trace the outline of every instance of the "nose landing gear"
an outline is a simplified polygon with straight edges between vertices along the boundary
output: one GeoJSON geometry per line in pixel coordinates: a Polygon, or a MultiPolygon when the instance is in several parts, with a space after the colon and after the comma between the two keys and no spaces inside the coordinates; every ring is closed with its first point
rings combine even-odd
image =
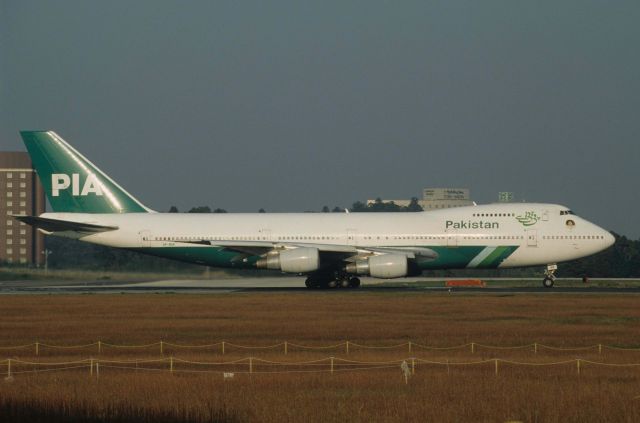
{"type": "Polygon", "coordinates": [[[554,284],[556,278],[555,275],[555,271],[557,270],[558,266],[555,264],[549,264],[551,265],[547,265],[547,268],[545,272],[545,276],[543,280],[543,286],[546,288],[552,288],[554,284]]]}

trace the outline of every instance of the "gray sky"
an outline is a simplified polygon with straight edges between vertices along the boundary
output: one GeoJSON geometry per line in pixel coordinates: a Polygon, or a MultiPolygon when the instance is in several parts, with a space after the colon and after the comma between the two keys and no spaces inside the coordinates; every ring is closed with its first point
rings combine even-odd
{"type": "Polygon", "coordinates": [[[423,186],[469,187],[476,202],[496,201],[498,191],[514,191],[519,200],[562,203],[604,227],[635,238],[640,237],[636,216],[640,203],[637,192],[640,125],[640,1],[527,2],[523,1],[361,2],[113,1],[0,1],[0,149],[24,150],[17,131],[24,129],[53,129],[148,206],[163,211],[174,203],[182,210],[198,204],[238,211],[317,211],[324,205],[349,206],[354,200],[419,196],[423,186]]]}

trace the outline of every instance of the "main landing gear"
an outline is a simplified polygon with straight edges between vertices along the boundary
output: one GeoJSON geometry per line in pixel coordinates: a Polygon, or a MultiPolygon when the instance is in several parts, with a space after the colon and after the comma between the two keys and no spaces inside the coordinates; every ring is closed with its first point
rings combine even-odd
{"type": "Polygon", "coordinates": [[[345,274],[346,275],[312,275],[308,277],[305,282],[306,287],[312,289],[320,289],[343,288],[359,288],[361,283],[360,279],[354,276],[350,276],[345,274]]]}
{"type": "Polygon", "coordinates": [[[555,275],[555,271],[557,270],[558,266],[555,264],[549,264],[551,265],[547,265],[547,268],[545,272],[545,276],[543,280],[543,286],[546,288],[552,288],[554,284],[556,278],[555,275]]]}

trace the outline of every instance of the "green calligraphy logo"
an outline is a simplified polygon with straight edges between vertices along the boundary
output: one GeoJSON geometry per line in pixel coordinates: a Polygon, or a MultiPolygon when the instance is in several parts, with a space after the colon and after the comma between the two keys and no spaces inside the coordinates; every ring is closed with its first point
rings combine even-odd
{"type": "Polygon", "coordinates": [[[516,216],[516,218],[519,222],[525,226],[531,226],[535,224],[539,221],[540,217],[534,212],[533,211],[529,211],[524,214],[524,216],[516,216]]]}

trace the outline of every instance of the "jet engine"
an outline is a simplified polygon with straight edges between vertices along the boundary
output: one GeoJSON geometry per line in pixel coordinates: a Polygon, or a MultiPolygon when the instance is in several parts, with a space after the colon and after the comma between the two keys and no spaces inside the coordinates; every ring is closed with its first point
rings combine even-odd
{"type": "Polygon", "coordinates": [[[262,269],[280,270],[284,272],[293,273],[304,273],[318,270],[320,261],[318,248],[304,247],[279,251],[270,251],[267,255],[256,262],[256,267],[262,269]]]}
{"type": "Polygon", "coordinates": [[[394,254],[383,254],[371,256],[364,260],[358,260],[354,263],[351,263],[346,266],[346,272],[362,275],[369,275],[378,278],[395,278],[407,276],[409,273],[409,268],[408,257],[404,255],[394,254]]]}

